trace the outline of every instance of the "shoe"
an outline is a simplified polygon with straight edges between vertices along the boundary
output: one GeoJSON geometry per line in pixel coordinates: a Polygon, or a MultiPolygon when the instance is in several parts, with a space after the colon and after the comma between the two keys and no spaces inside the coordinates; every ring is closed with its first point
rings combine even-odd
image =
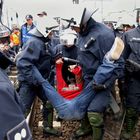
{"type": "Polygon", "coordinates": [[[58,136],[62,136],[62,132],[61,132],[56,129],[52,127],[44,127],[43,130],[43,134],[46,136],[51,136],[49,135],[58,136]]]}
{"type": "Polygon", "coordinates": [[[78,138],[89,135],[90,134],[92,134],[92,128],[87,117],[87,114],[84,119],[81,120],[81,126],[77,129],[78,130],[74,132],[72,138],[76,138],[74,139],[78,138]]]}
{"type": "Polygon", "coordinates": [[[133,134],[134,133],[130,132],[123,131],[122,133],[121,140],[131,140],[132,138],[133,134]]]}
{"type": "Polygon", "coordinates": [[[108,53],[107,56],[108,54],[109,60],[113,60],[111,61],[115,60],[118,60],[120,57],[124,49],[124,44],[122,40],[123,39],[121,39],[118,37],[116,37],[113,45],[111,49],[108,53]]]}
{"type": "Polygon", "coordinates": [[[77,139],[81,137],[87,136],[91,134],[92,134],[92,129],[90,128],[86,128],[84,129],[79,129],[75,132],[72,134],[72,138],[75,139],[77,139]]]}

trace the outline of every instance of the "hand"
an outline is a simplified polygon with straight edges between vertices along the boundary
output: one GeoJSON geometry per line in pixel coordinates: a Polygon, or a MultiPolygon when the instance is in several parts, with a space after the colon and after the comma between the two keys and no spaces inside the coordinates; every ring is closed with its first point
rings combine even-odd
{"type": "Polygon", "coordinates": [[[63,62],[62,58],[60,58],[56,60],[56,64],[62,64],[63,62]]]}
{"type": "Polygon", "coordinates": [[[68,71],[69,70],[71,73],[73,70],[74,69],[78,66],[76,65],[69,65],[68,71]]]}

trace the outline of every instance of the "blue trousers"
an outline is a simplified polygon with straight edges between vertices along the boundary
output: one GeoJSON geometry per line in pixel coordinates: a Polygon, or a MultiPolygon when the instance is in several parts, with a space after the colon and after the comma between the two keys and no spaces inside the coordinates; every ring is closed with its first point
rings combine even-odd
{"type": "MultiPolygon", "coordinates": [[[[34,70],[36,78],[39,80],[42,85],[45,94],[48,99],[52,104],[53,106],[58,112],[59,117],[66,120],[78,120],[82,119],[87,111],[88,109],[89,111],[94,109],[97,113],[96,109],[101,111],[105,108],[108,103],[109,105],[109,92],[107,89],[102,91],[98,93],[96,93],[93,89],[92,84],[93,86],[93,81],[90,82],[82,91],[77,97],[71,100],[68,100],[62,97],[50,84],[47,80],[44,80],[38,70],[35,68],[34,70]],[[92,107],[96,104],[95,108],[92,107]]],[[[102,65],[101,65],[99,69],[102,69],[98,72],[97,72],[95,77],[93,77],[93,79],[100,82],[101,83],[107,79],[109,79],[112,74],[112,72],[116,67],[117,66],[115,63],[111,63],[107,61],[109,60],[104,59],[104,61],[102,65]]]]}

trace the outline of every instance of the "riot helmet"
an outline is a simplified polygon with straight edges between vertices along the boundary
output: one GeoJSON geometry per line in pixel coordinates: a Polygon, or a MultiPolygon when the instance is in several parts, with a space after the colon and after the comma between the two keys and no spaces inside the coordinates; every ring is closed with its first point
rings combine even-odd
{"type": "Polygon", "coordinates": [[[65,29],[60,35],[60,42],[61,44],[66,46],[69,47],[75,45],[77,39],[77,35],[75,31],[69,28],[67,29],[65,29]]]}
{"type": "Polygon", "coordinates": [[[37,19],[36,27],[29,32],[31,34],[35,35],[39,37],[46,37],[44,38],[48,37],[48,36],[51,32],[53,28],[58,27],[57,23],[53,20],[49,20],[48,22],[48,18],[47,20],[46,16],[42,17],[39,16],[37,19]]]}
{"type": "Polygon", "coordinates": [[[78,18],[74,19],[76,20],[76,24],[71,26],[75,27],[79,27],[80,29],[84,28],[82,27],[85,26],[87,22],[88,22],[91,17],[98,9],[94,10],[95,11],[85,8],[84,9],[82,12],[82,16],[80,16],[79,20],[78,18]]]}

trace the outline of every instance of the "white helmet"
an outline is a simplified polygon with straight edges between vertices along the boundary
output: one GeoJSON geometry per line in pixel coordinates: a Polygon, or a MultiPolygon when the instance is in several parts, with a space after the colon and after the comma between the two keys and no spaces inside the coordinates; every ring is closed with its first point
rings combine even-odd
{"type": "Polygon", "coordinates": [[[39,32],[45,37],[49,36],[48,35],[47,28],[46,30],[47,25],[47,21],[46,23],[47,19],[43,17],[41,19],[40,17],[38,21],[37,22],[37,23],[36,27],[39,32]]]}
{"type": "Polygon", "coordinates": [[[61,33],[60,38],[60,43],[67,46],[72,46],[76,43],[77,35],[75,31],[69,28],[67,29],[66,29],[61,33]]]}
{"type": "Polygon", "coordinates": [[[87,23],[92,15],[99,9],[94,10],[92,9],[87,8],[89,9],[85,8],[84,9],[83,11],[82,9],[82,15],[77,18],[75,18],[76,22],[76,25],[71,25],[77,27],[81,27],[87,23]],[[79,19],[79,17],[80,17],[80,18],[79,19]]]}
{"type": "Polygon", "coordinates": [[[52,30],[52,27],[57,27],[58,26],[56,22],[53,20],[49,20],[45,17],[38,17],[37,21],[36,28],[39,32],[39,33],[45,37],[47,37],[52,30]]]}

